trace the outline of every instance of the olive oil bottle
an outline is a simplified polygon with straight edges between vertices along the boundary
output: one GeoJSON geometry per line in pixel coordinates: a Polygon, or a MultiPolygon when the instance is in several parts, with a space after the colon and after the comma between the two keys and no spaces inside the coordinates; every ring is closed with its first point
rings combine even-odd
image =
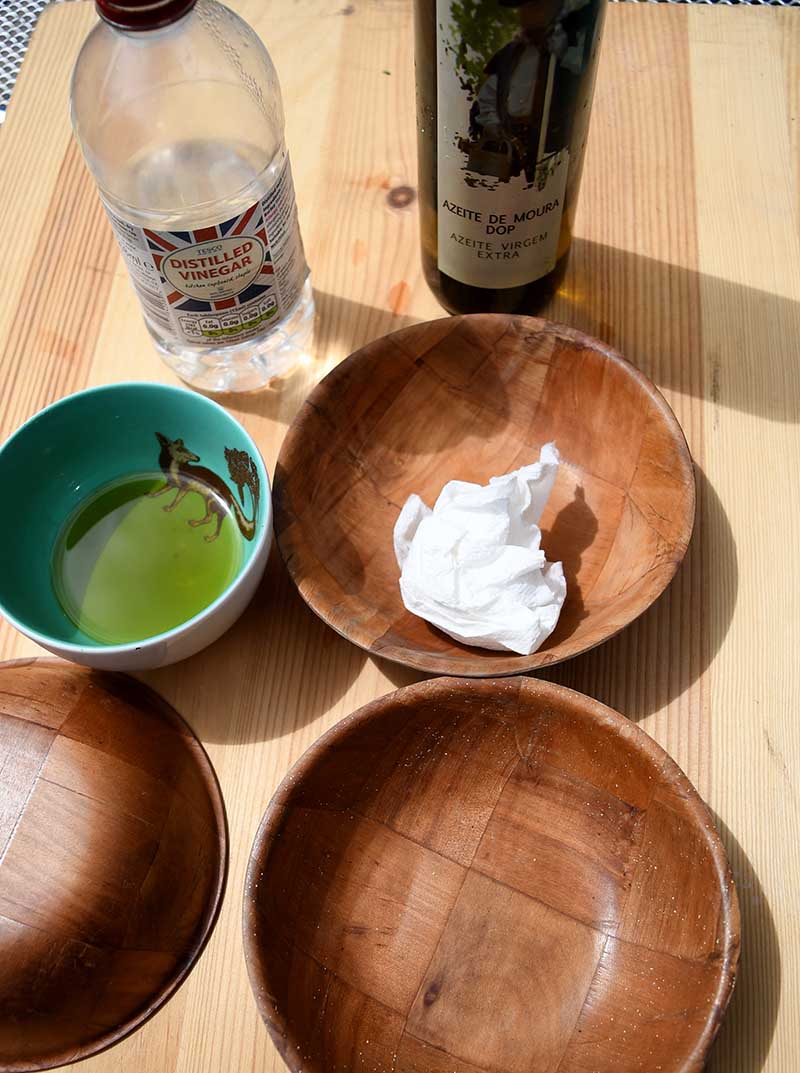
{"type": "Polygon", "coordinates": [[[440,303],[451,312],[536,312],[557,289],[566,269],[587,134],[605,0],[415,0],[416,63],[422,260],[427,281],[440,303]]]}

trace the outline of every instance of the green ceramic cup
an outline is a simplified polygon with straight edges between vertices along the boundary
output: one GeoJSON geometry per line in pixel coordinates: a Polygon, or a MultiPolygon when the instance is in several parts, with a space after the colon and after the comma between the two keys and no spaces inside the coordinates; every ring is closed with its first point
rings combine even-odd
{"type": "Polygon", "coordinates": [[[265,568],[272,535],[272,507],[268,476],[258,449],[244,428],[218,404],[189,390],[155,383],[133,382],[94,388],[71,395],[41,411],[14,433],[0,449],[0,483],[8,509],[5,523],[0,529],[0,612],[19,630],[51,652],[78,663],[106,669],[127,670],[161,666],[188,657],[211,643],[233,624],[253,596],[265,568]],[[55,593],[52,577],[53,549],[62,526],[78,505],[99,487],[129,474],[162,470],[168,451],[181,463],[165,474],[165,481],[173,480],[176,494],[181,483],[201,466],[219,477],[246,534],[239,571],[219,597],[190,619],[163,633],[123,644],[104,644],[83,633],[65,613],[55,593]]]}

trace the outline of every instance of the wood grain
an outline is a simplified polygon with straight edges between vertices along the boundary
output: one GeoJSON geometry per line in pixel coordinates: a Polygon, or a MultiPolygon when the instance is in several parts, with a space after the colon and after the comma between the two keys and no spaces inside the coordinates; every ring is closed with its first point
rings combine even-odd
{"type": "Polygon", "coordinates": [[[381,1073],[408,1067],[403,1047],[424,1045],[460,1068],[506,1073],[585,1073],[587,1068],[698,1073],[728,1005],[739,953],[739,914],[736,895],[722,846],[702,802],[679,769],[647,735],[598,703],[557,685],[524,679],[470,681],[442,678],[402,689],[361,709],[315,743],[281,784],[258,831],[247,875],[244,911],[244,950],[259,1010],[290,1069],[332,1070],[331,1056],[371,1049],[371,1068],[381,1073]],[[369,774],[343,809],[338,778],[340,749],[349,763],[369,774]],[[354,1025],[351,1017],[356,998],[397,1015],[354,1025]],[[470,819],[445,845],[438,835],[439,822],[464,815],[470,819]],[[316,988],[295,986],[310,969],[316,988]],[[473,800],[490,801],[488,812],[475,814],[473,800]],[[610,763],[585,764],[585,758],[600,755],[610,763]],[[435,769],[436,779],[425,779],[421,766],[435,769]],[[664,1026],[681,1018],[678,1035],[664,1026]]]}
{"type": "MultiPolygon", "coordinates": [[[[800,731],[793,710],[800,683],[800,606],[789,558],[800,516],[795,473],[800,412],[800,238],[800,21],[793,10],[695,5],[612,4],[608,13],[571,264],[565,284],[546,315],[603,338],[652,378],[677,414],[698,467],[698,518],[687,558],[668,590],[641,619],[599,649],[546,673],[617,708],[653,735],[683,767],[719,818],[741,896],[744,942],[738,989],[709,1066],[714,1073],[795,1073],[800,1036],[800,919],[797,906],[800,852],[792,835],[800,807],[800,731]]],[[[280,74],[303,233],[317,294],[318,322],[313,359],[278,389],[252,399],[227,400],[273,467],[286,429],[311,386],[350,352],[386,331],[441,315],[419,270],[417,204],[390,195],[416,181],[411,5],[407,0],[231,1],[268,41],[280,74]]],[[[123,1065],[144,1073],[282,1073],[284,1067],[258,1017],[242,962],[238,898],[252,837],[269,798],[291,763],[335,720],[415,676],[365,655],[321,624],[296,595],[279,562],[272,560],[259,596],[235,629],[200,657],[146,677],[192,724],[208,747],[228,803],[232,847],[230,891],[209,948],[185,986],[143,1029],[112,1051],[85,1064],[92,1073],[115,1073],[123,1065]]],[[[67,105],[69,75],[79,44],[95,18],[89,2],[47,9],[27,55],[0,136],[0,403],[3,437],[36,409],[76,386],[131,378],[170,380],[151,347],[124,269],[71,143],[67,105]],[[38,277],[32,264],[51,238],[79,262],[45,257],[46,270],[38,277]],[[76,308],[93,312],[82,330],[76,308]]],[[[402,1048],[408,1070],[453,1073],[435,1049],[422,1044],[402,1048]]],[[[3,625],[0,655],[32,654],[36,647],[3,625]]],[[[381,1011],[353,1005],[353,1020],[382,1018],[381,1011]]]]}
{"type": "Polygon", "coordinates": [[[692,463],[682,431],[661,396],[639,371],[603,344],[570,328],[532,317],[473,315],[408,327],[367,345],[327,375],[306,400],[285,438],[274,475],[275,535],[288,570],[305,600],[336,631],[373,654],[424,672],[478,677],[529,672],[572,657],[606,641],[650,606],[672,579],[686,552],[694,521],[695,485],[692,463]],[[542,547],[549,560],[563,563],[568,593],[554,632],[532,656],[498,653],[461,644],[404,608],[392,533],[403,504],[414,493],[432,507],[447,480],[483,483],[536,461],[543,444],[556,440],[562,462],[541,520],[542,547]]]}
{"type": "Polygon", "coordinates": [[[223,804],[214,773],[198,742],[177,715],[149,690],[123,676],[103,675],[48,659],[0,663],[0,944],[0,1070],[9,1073],[52,1067],[97,1053],[131,1032],[166,1001],[189,972],[213,927],[222,898],[227,864],[227,839],[223,804]]]}

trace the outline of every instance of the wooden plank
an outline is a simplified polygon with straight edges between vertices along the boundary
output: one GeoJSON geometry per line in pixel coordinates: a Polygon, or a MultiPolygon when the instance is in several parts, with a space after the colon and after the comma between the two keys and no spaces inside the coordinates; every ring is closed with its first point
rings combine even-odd
{"type": "MultiPolygon", "coordinates": [[[[799,599],[789,552],[800,515],[793,465],[798,454],[800,275],[799,19],[790,11],[622,4],[609,11],[571,270],[548,314],[603,337],[653,377],[677,412],[699,467],[698,522],[689,557],[669,591],[640,621],[602,648],[553,671],[552,677],[591,694],[640,722],[682,765],[721,818],[742,901],[744,948],[739,993],[710,1067],[719,1073],[793,1073],[800,1036],[800,926],[796,896],[800,867],[796,839],[800,729],[791,709],[798,682],[799,599]]],[[[273,465],[286,428],[311,385],[346,354],[377,334],[441,313],[420,276],[417,249],[417,206],[393,207],[392,190],[415,185],[415,132],[410,3],[406,0],[234,1],[270,45],[281,78],[303,231],[317,293],[318,329],[309,363],[273,391],[230,402],[273,465]]],[[[167,1007],[130,1040],[90,1063],[93,1073],[112,1073],[122,1065],[147,1073],[218,1073],[284,1069],[255,1011],[241,955],[240,898],[247,855],[263,808],[284,772],[314,738],[343,714],[415,676],[366,657],[321,625],[301,603],[274,557],[261,591],[241,622],[210,650],[185,664],[145,676],[191,721],[209,749],[228,803],[232,850],[228,895],[215,933],[196,971],[167,1007]]],[[[171,380],[150,347],[130,285],[70,136],[67,108],[68,78],[79,44],[94,19],[89,3],[49,8],[36,33],[0,136],[0,235],[5,255],[0,271],[0,435],[4,436],[44,403],[85,384],[131,378],[171,380]]],[[[435,1050],[411,1043],[402,1053],[408,1068],[435,1068],[435,1050]]],[[[3,625],[0,652],[6,658],[37,649],[3,625]]]]}
{"type": "Polygon", "coordinates": [[[800,641],[800,593],[784,567],[800,496],[795,477],[800,413],[800,374],[794,344],[800,336],[800,234],[797,192],[797,25],[785,10],[777,20],[741,19],[725,30],[691,12],[690,50],[698,222],[700,301],[706,384],[706,466],[723,510],[710,530],[711,547],[720,547],[720,526],[728,524],[736,549],[716,565],[709,607],[711,628],[721,640],[710,678],[713,725],[711,803],[730,831],[731,860],[740,885],[743,934],[742,975],[730,1019],[723,1032],[712,1073],[749,1073],[765,1059],[765,1070],[790,1070],[797,1060],[800,999],[800,914],[793,890],[800,863],[796,841],[789,835],[799,817],[796,785],[800,740],[792,703],[798,684],[797,646],[800,641]],[[731,603],[736,613],[724,624],[731,603]]]}

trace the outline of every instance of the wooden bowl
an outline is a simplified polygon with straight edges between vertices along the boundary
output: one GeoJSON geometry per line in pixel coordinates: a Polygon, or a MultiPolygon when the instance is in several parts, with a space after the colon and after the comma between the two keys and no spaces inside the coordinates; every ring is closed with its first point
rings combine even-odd
{"type": "Polygon", "coordinates": [[[263,819],[249,863],[244,906],[244,942],[250,977],[260,1012],[289,1069],[315,1073],[686,1073],[699,1071],[730,999],[738,958],[740,913],[724,850],[704,804],[682,772],[652,739],[615,712],[567,688],[529,679],[479,681],[437,679],[399,690],[340,722],[312,746],[282,783],[263,819]]]}
{"type": "Polygon", "coordinates": [[[277,466],[274,497],[277,540],[290,573],[310,607],[341,635],[376,655],[429,673],[487,677],[525,672],[571,657],[608,639],[642,613],[664,591],[685,553],[693,526],[695,495],[693,466],[682,431],[666,402],[648,379],[613,350],[575,330],[533,318],[475,314],[415,325],[370,343],[331,372],[310,395],[288,433],[277,466]],[[431,506],[448,479],[482,482],[538,459],[541,445],[554,439],[564,461],[542,521],[543,547],[549,559],[563,561],[569,590],[557,629],[540,650],[527,657],[464,646],[404,609],[391,533],[407,495],[416,491],[431,506]]]}
{"type": "Polygon", "coordinates": [[[0,664],[0,1072],[40,1070],[86,1058],[124,1038],[164,1004],[190,971],[213,928],[223,894],[227,863],[227,839],[223,801],[210,761],[188,727],[165,702],[134,680],[42,659],[0,664]]]}

